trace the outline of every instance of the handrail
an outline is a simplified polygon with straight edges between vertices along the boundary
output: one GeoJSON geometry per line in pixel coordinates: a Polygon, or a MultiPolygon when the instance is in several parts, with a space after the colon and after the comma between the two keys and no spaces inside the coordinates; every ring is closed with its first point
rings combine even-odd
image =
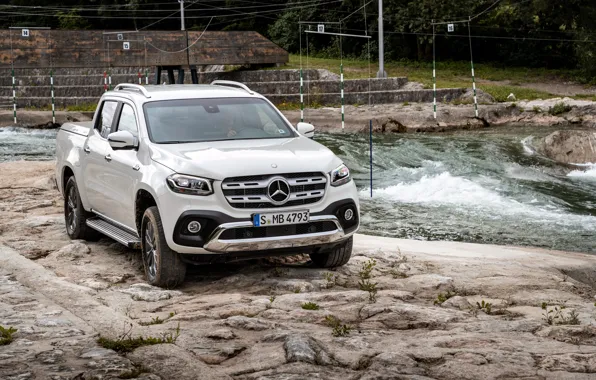
{"type": "Polygon", "coordinates": [[[119,91],[126,90],[137,91],[139,92],[147,98],[151,98],[150,94],[145,87],[142,86],[137,84],[123,83],[117,85],[114,89],[114,91],[119,91]]]}
{"type": "Polygon", "coordinates": [[[238,87],[245,90],[247,92],[252,95],[254,93],[249,87],[242,83],[234,81],[224,80],[216,80],[212,82],[211,81],[211,85],[216,85],[234,87],[238,87]]]}

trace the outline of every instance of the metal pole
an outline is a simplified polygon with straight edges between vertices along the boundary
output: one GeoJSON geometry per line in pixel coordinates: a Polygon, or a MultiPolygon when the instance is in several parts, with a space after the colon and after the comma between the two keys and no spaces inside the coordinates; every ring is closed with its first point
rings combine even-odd
{"type": "Polygon", "coordinates": [[[379,0],[378,9],[379,15],[378,24],[379,43],[378,41],[379,49],[379,70],[377,74],[377,78],[386,78],[387,74],[384,68],[384,44],[383,21],[383,1],[379,0]]]}
{"type": "Polygon", "coordinates": [[[372,118],[369,123],[369,139],[370,169],[370,193],[371,199],[373,196],[373,143],[372,139],[373,135],[372,118]]]}
{"type": "Polygon", "coordinates": [[[300,97],[301,117],[301,122],[304,122],[304,103],[303,84],[303,72],[301,67],[300,72],[300,97]]]}
{"type": "Polygon", "coordinates": [[[185,29],[185,22],[184,5],[184,1],[186,0],[178,0],[180,4],[181,20],[181,30],[184,31],[185,29]]]}
{"type": "MultiPolygon", "coordinates": [[[[475,112],[475,116],[477,119],[479,115],[477,98],[476,89],[475,79],[475,75],[473,63],[472,46],[471,31],[470,22],[468,22],[469,36],[470,52],[471,64],[471,68],[473,89],[473,93],[475,112]]],[[[470,16],[470,20],[471,22],[471,18],[470,16]]]]}
{"type": "Polygon", "coordinates": [[[147,68],[146,70],[145,68],[145,84],[148,85],[149,85],[148,72],[147,68]]]}
{"type": "Polygon", "coordinates": [[[15,71],[13,67],[12,72],[12,82],[13,102],[13,114],[15,126],[17,123],[17,104],[16,99],[15,80],[15,71]]]}
{"type": "Polygon", "coordinates": [[[141,71],[139,68],[138,73],[138,79],[139,85],[142,85],[142,78],[141,71]]]}
{"type": "Polygon", "coordinates": [[[107,76],[107,71],[104,71],[104,92],[108,91],[107,76]]]}

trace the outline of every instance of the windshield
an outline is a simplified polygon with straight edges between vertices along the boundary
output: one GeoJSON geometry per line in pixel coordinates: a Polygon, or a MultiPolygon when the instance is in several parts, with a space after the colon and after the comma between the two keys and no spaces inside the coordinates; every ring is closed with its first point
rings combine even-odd
{"type": "Polygon", "coordinates": [[[155,143],[179,143],[230,140],[284,138],[295,137],[295,134],[274,108],[266,100],[255,98],[212,98],[208,99],[196,99],[161,101],[146,103],[144,107],[146,120],[150,138],[155,143]]]}

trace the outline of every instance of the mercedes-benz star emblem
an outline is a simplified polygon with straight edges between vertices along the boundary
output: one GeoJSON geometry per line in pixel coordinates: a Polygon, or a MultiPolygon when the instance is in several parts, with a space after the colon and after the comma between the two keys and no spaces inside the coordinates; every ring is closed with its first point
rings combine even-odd
{"type": "Polygon", "coordinates": [[[289,200],[290,196],[290,185],[285,179],[281,178],[273,178],[269,184],[267,193],[270,200],[276,205],[280,205],[285,204],[289,200]]]}

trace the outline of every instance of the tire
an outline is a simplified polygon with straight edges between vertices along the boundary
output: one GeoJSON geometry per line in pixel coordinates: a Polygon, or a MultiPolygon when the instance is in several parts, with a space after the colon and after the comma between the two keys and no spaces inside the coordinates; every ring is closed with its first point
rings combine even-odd
{"type": "Polygon", "coordinates": [[[331,251],[316,253],[311,253],[310,257],[312,261],[317,267],[322,268],[330,268],[342,266],[350,260],[352,252],[353,244],[353,237],[351,237],[340,245],[334,247],[331,251]]]}
{"type": "Polygon", "coordinates": [[[74,240],[83,239],[81,240],[96,241],[103,236],[98,232],[87,226],[86,221],[94,215],[86,211],[83,206],[74,176],[70,176],[65,187],[64,208],[65,224],[67,233],[70,238],[74,240]]]}
{"type": "Polygon", "coordinates": [[[159,212],[155,205],[146,209],[143,215],[141,226],[141,239],[142,259],[146,278],[148,283],[152,285],[167,288],[174,288],[184,282],[186,271],[186,265],[181,259],[180,254],[170,249],[166,241],[159,212]]]}

